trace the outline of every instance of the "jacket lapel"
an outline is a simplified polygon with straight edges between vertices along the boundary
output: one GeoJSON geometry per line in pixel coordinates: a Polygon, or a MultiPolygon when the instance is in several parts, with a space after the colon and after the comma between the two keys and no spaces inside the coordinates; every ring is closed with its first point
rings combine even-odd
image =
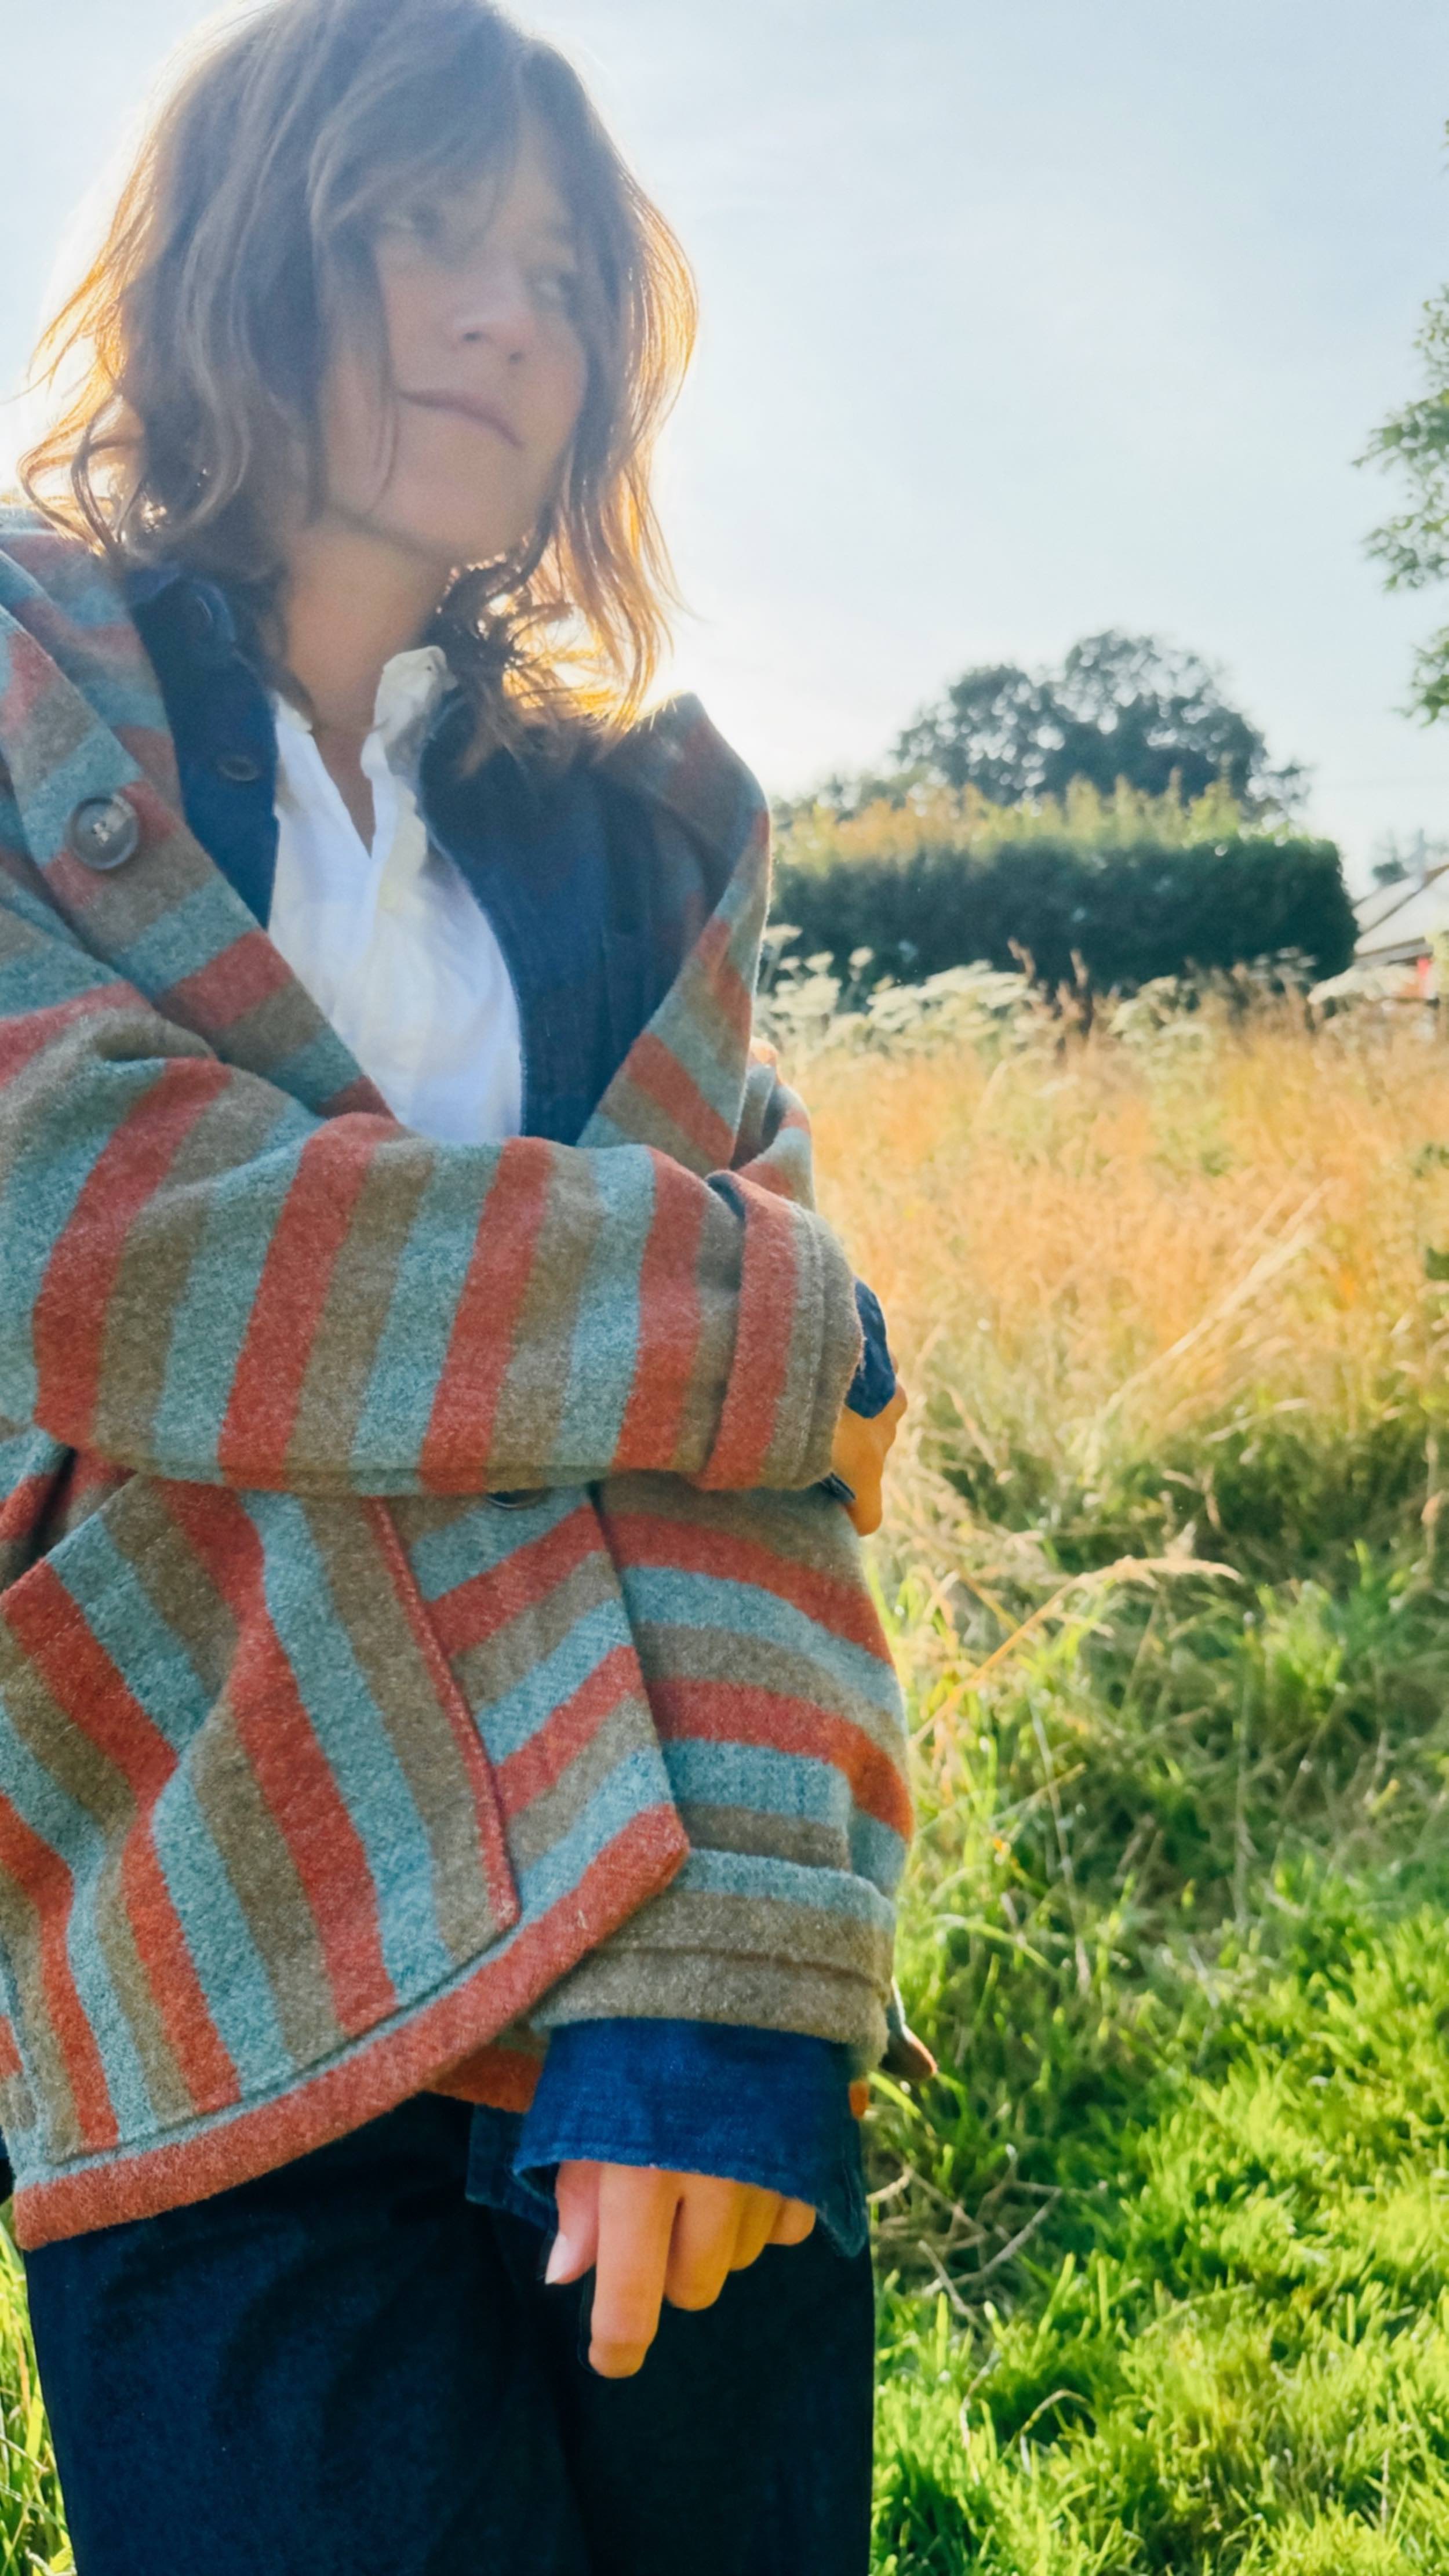
{"type": "Polygon", "coordinates": [[[696,916],[683,965],[663,1000],[628,1053],[579,1139],[587,1147],[629,1141],[652,1145],[702,1176],[729,1167],[741,1122],[749,1068],[753,1000],[770,897],[769,808],[754,777],[715,731],[695,698],[676,698],[610,752],[605,766],[653,805],[662,850],[673,862],[696,916]]]}
{"type": "MultiPolygon", "coordinates": [[[[317,1113],[390,1112],[341,1040],[182,817],[174,753],[154,672],[106,565],[26,512],[0,512],[0,754],[22,840],[58,909],[92,953],[228,1062],[274,1083],[317,1113]],[[78,806],[117,797],[141,825],[137,851],[119,868],[99,871],[77,858],[68,841],[78,806]]],[[[744,1101],[753,995],[769,892],[768,808],[758,786],[691,697],[672,701],[613,748],[603,765],[651,808],[665,872],[677,883],[686,954],[678,975],[622,1063],[578,1141],[585,1146],[646,1142],[702,1174],[728,1165],[744,1101]]]]}
{"type": "Polygon", "coordinates": [[[260,1075],[322,1115],[357,1109],[389,1114],[375,1088],[180,815],[173,750],[155,680],[137,632],[105,567],[28,519],[0,517],[0,752],[23,843],[58,909],[90,951],[174,1021],[198,1034],[228,1063],[260,1075]],[[99,871],[77,858],[68,839],[79,807],[112,798],[131,810],[141,829],[135,854],[115,869],[99,871]]]}

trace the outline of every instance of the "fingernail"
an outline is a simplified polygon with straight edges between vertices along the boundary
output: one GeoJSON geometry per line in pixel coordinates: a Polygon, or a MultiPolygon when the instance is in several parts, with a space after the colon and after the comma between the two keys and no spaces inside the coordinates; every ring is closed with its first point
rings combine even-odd
{"type": "Polygon", "coordinates": [[[550,2250],[544,2274],[545,2285],[555,2284],[571,2266],[575,2253],[574,2245],[566,2235],[561,2232],[556,2235],[550,2250]]]}

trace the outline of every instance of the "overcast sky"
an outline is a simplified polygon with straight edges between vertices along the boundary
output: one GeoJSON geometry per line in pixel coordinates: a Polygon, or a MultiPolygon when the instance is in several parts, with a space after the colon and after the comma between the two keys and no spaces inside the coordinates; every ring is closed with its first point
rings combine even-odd
{"type": "MultiPolygon", "coordinates": [[[[921,702],[970,662],[1055,659],[1080,635],[1111,625],[1158,632],[1220,661],[1275,752],[1313,768],[1312,820],[1341,837],[1359,872],[1383,832],[1449,834],[1449,725],[1425,731],[1403,716],[1414,640],[1449,615],[1442,599],[1386,600],[1362,544],[1390,489],[1352,464],[1375,421],[1417,382],[1411,343],[1423,299],[1449,278],[1449,14],[1441,0],[1094,0],[566,0],[533,0],[518,13],[571,50],[697,265],[706,314],[700,356],[664,461],[665,509],[692,615],[680,628],[673,681],[694,688],[774,790],[877,759],[921,702]]],[[[67,216],[110,170],[168,47],[210,13],[172,0],[0,0],[9,108],[0,174],[0,383],[17,382],[67,216]]]]}

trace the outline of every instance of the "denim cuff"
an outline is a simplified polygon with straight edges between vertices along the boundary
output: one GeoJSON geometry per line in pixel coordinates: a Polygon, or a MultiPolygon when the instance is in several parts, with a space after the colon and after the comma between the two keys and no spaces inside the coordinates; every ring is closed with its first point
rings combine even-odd
{"type": "Polygon", "coordinates": [[[855,1280],[855,1297],[864,1339],[864,1351],[845,1398],[846,1407],[865,1418],[873,1418],[886,1408],[896,1391],[896,1372],[889,1348],[883,1311],[873,1291],[860,1279],[855,1280]]]}
{"type": "Polygon", "coordinates": [[[552,2230],[557,2223],[554,2183],[559,2162],[584,2159],[712,2174],[774,2190],[814,2207],[843,2254],[859,2253],[868,2235],[859,2123],[850,2109],[845,2049],[807,2035],[676,2020],[620,2018],[561,2025],[553,2031],[533,2102],[525,2115],[476,2111],[474,2119],[467,2193],[552,2230]]]}

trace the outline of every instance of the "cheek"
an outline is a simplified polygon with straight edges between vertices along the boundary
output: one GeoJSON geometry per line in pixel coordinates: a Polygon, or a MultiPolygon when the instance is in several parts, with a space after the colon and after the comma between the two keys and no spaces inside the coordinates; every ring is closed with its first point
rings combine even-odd
{"type": "Polygon", "coordinates": [[[573,437],[583,405],[588,381],[588,363],[582,347],[571,337],[549,352],[538,379],[538,421],[540,441],[548,444],[555,462],[573,437]]]}
{"type": "Polygon", "coordinates": [[[324,389],[321,410],[328,490],[334,499],[355,503],[375,497],[388,476],[388,420],[373,370],[354,353],[344,352],[335,360],[324,389]]]}

